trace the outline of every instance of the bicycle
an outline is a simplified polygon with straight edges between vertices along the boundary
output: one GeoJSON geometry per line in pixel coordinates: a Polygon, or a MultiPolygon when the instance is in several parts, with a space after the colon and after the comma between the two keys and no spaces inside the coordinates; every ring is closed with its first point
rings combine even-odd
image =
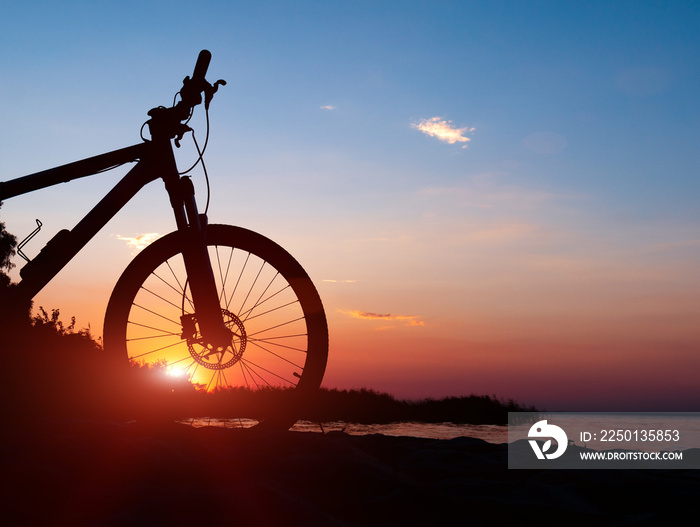
{"type": "MultiPolygon", "coordinates": [[[[60,230],[33,259],[20,270],[21,281],[11,290],[9,305],[28,306],[36,294],[89,242],[124,205],[148,183],[162,178],[174,213],[176,230],[153,242],[139,253],[126,268],[112,291],[105,313],[103,343],[106,352],[138,362],[167,364],[167,368],[176,368],[208,391],[233,388],[255,391],[271,388],[283,388],[291,403],[281,411],[257,418],[263,424],[286,428],[295,422],[299,404],[318,389],[325,371],[328,352],[328,328],[322,302],[309,276],[295,259],[279,245],[261,235],[241,227],[208,223],[207,214],[198,211],[192,178],[178,171],[173,146],[179,147],[196,106],[204,103],[208,126],[208,108],[223,79],[211,84],[205,79],[212,53],[204,49],[199,55],[191,78],[186,76],[172,106],[150,109],[138,144],[12,180],[0,183],[0,201],[50,186],[101,173],[127,163],[137,163],[72,230],[60,230]],[[142,137],[146,126],[152,138],[142,137]]],[[[201,163],[203,155],[195,140],[201,163]]]]}

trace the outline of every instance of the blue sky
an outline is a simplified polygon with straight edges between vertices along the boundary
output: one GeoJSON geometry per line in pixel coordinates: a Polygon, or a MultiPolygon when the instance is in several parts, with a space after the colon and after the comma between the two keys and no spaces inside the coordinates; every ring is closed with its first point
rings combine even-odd
{"type": "MultiPolygon", "coordinates": [[[[213,52],[209,78],[229,81],[212,102],[210,144],[206,158],[213,184],[212,221],[239,224],[269,235],[298,257],[318,284],[329,314],[332,342],[328,378],[331,385],[375,387],[408,396],[487,392],[551,406],[558,401],[581,401],[580,387],[601,377],[595,367],[603,361],[618,372],[604,389],[633,383],[623,365],[645,356],[638,383],[662,369],[668,382],[697,363],[700,230],[699,218],[700,6],[697,2],[543,2],[489,1],[431,2],[80,2],[3,2],[0,19],[0,95],[5,103],[0,141],[0,180],[10,178],[135,143],[149,107],[169,104],[202,47],[213,52]],[[470,140],[451,144],[421,132],[416,125],[429,119],[444,122],[470,140]],[[521,381],[523,371],[539,380],[538,364],[551,364],[565,385],[547,392],[521,381]],[[660,363],[669,348],[680,354],[677,361],[660,363]],[[395,318],[363,318],[360,314],[388,314],[395,318]]],[[[157,184],[134,202],[38,300],[97,328],[111,285],[133,253],[120,239],[174,228],[157,184]]],[[[0,212],[9,230],[19,236],[32,230],[35,216],[47,225],[44,240],[81,217],[120,175],[114,174],[62,187],[7,201],[0,212]]],[[[193,153],[187,144],[181,152],[184,165],[193,153]]]]}

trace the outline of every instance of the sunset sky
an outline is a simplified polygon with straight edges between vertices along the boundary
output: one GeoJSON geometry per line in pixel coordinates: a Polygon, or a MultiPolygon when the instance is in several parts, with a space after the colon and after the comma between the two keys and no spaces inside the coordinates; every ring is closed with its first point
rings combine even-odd
{"type": "MultiPolygon", "coordinates": [[[[331,340],[326,387],[383,389],[403,398],[490,394],[552,410],[700,410],[700,2],[557,1],[149,2],[46,2],[10,0],[0,7],[0,100],[4,102],[0,144],[0,181],[140,142],[139,130],[150,107],[169,104],[204,47],[213,53],[208,80],[226,79],[211,105],[211,134],[206,159],[212,185],[211,222],[242,225],[267,235],[297,257],[317,285],[327,311],[331,340]]],[[[162,185],[156,181],[141,194],[34,300],[37,307],[56,308],[99,336],[110,290],[138,248],[132,241],[168,233],[175,228],[162,185]]],[[[119,170],[5,201],[0,218],[20,240],[41,220],[45,228],[25,250],[32,257],[59,229],[72,227],[124,173],[119,170]]],[[[194,160],[190,140],[179,153],[183,167],[194,160]]],[[[199,195],[205,195],[204,177],[197,172],[194,179],[199,195]]],[[[201,144],[206,130],[200,115],[195,126],[201,144]]]]}

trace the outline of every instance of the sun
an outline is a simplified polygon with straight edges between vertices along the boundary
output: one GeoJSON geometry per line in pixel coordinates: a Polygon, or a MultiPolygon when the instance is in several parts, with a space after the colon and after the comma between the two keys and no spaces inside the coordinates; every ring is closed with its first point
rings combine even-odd
{"type": "Polygon", "coordinates": [[[166,373],[168,376],[176,378],[185,378],[187,374],[186,369],[176,366],[167,366],[166,373]]]}

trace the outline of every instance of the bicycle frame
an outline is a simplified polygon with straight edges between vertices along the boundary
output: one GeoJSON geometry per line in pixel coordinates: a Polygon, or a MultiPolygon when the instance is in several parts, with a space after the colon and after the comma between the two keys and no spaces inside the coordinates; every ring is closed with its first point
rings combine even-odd
{"type": "MultiPolygon", "coordinates": [[[[199,53],[192,76],[185,77],[171,107],[152,107],[141,131],[142,143],[0,183],[0,201],[130,164],[121,179],[72,229],[60,230],[20,271],[20,282],[0,288],[0,333],[10,336],[20,329],[8,349],[28,345],[23,332],[31,322],[29,310],[33,299],[145,185],[162,178],[173,211],[176,229],[142,250],[125,268],[112,291],[104,317],[103,345],[108,357],[120,358],[120,363],[162,364],[176,372],[185,373],[192,382],[208,390],[237,389],[231,411],[246,419],[252,414],[263,428],[287,429],[295,422],[301,407],[321,384],[328,356],[328,326],[323,305],[313,282],[295,258],[275,242],[251,230],[224,224],[209,225],[206,214],[199,214],[191,178],[178,172],[174,149],[191,129],[188,125],[198,104],[207,112],[217,88],[226,84],[222,79],[210,84],[206,79],[211,53],[205,49],[199,53]],[[150,136],[143,135],[146,126],[150,136]]],[[[38,229],[17,246],[17,253],[27,259],[20,250],[38,229]]],[[[202,153],[195,141],[199,158],[193,167],[203,162],[202,153]]]]}
{"type": "Polygon", "coordinates": [[[21,281],[10,291],[9,306],[26,306],[109,221],[147,184],[159,178],[163,179],[174,212],[177,229],[182,237],[183,255],[190,280],[190,288],[203,334],[207,335],[211,342],[230,342],[231,334],[224,326],[210,262],[205,243],[207,216],[198,213],[191,179],[179,176],[170,139],[149,141],[5,182],[0,182],[0,201],[50,186],[97,174],[107,169],[131,162],[139,161],[72,230],[61,230],[47,244],[38,255],[20,270],[21,281]]]}

